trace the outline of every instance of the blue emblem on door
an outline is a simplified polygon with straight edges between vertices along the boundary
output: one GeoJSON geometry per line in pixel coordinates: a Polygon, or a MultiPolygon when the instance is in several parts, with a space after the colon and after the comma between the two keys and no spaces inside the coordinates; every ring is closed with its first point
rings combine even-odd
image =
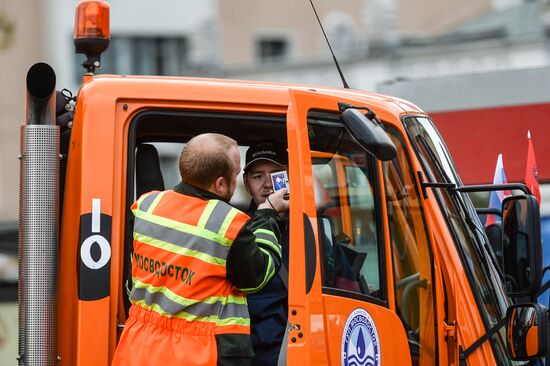
{"type": "Polygon", "coordinates": [[[348,318],[343,332],[341,356],[341,364],[347,366],[380,366],[380,346],[378,334],[372,317],[363,309],[360,308],[353,311],[348,318]]]}

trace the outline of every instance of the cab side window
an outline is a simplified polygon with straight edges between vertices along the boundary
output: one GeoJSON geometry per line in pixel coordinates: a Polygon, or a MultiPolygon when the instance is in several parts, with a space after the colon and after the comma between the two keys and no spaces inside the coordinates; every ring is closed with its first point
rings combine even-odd
{"type": "Polygon", "coordinates": [[[376,162],[353,138],[341,124],[331,124],[329,115],[319,116],[311,114],[309,120],[309,130],[315,199],[318,221],[318,233],[321,257],[323,292],[337,295],[354,297],[354,294],[361,294],[384,300],[382,279],[381,252],[379,240],[381,236],[377,213],[377,198],[375,190],[376,162]]]}
{"type": "MultiPolygon", "coordinates": [[[[249,146],[268,140],[286,147],[286,121],[284,115],[276,115],[254,114],[247,111],[243,112],[200,112],[184,109],[145,109],[132,118],[128,132],[128,143],[126,172],[125,223],[123,271],[120,287],[125,312],[120,314],[120,321],[125,321],[130,307],[129,295],[132,288],[132,262],[134,215],[130,209],[132,205],[142,194],[155,190],[171,190],[180,182],[179,159],[182,149],[187,141],[197,135],[204,133],[220,133],[237,140],[241,157],[241,164],[245,163],[245,154],[249,146]]],[[[230,203],[245,213],[250,206],[251,198],[245,189],[242,176],[237,177],[237,185],[230,203]]]]}

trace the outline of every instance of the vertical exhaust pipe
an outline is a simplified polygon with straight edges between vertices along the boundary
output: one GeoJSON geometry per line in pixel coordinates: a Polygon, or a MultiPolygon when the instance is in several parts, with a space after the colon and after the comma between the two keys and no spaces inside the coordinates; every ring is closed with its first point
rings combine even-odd
{"type": "Polygon", "coordinates": [[[37,63],[30,68],[27,75],[26,125],[21,127],[21,136],[19,218],[19,286],[18,290],[19,304],[19,365],[56,365],[58,357],[57,350],[57,298],[58,282],[57,277],[59,246],[59,211],[60,129],[55,123],[55,90],[56,78],[54,70],[47,63],[37,63]]]}

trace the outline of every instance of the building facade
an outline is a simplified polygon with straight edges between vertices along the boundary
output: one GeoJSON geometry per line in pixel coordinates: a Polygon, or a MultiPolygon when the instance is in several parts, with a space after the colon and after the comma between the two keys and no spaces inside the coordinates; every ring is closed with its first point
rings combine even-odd
{"type": "Polygon", "coordinates": [[[0,73],[0,127],[0,222],[5,221],[16,222],[18,215],[18,178],[19,162],[17,158],[19,151],[19,131],[20,125],[25,123],[25,100],[26,96],[25,79],[28,68],[43,57],[43,18],[40,16],[43,10],[43,3],[39,0],[29,0],[25,1],[5,1],[0,3],[0,65],[2,69],[0,73]]]}
{"type": "MultiPolygon", "coordinates": [[[[283,0],[278,2],[243,0],[222,1],[218,0],[165,0],[153,6],[146,0],[111,0],[111,46],[104,56],[100,73],[166,75],[207,76],[338,86],[342,84],[312,10],[308,1],[283,0]]],[[[511,0],[466,0],[462,2],[447,0],[346,0],[342,1],[316,0],[317,11],[350,85],[355,89],[376,90],[379,85],[395,80],[547,66],[550,62],[547,32],[549,21],[548,0],[533,1],[511,0]]],[[[10,45],[2,46],[2,19],[0,15],[0,64],[11,72],[1,74],[3,85],[1,103],[5,110],[0,117],[1,140],[0,179],[0,221],[16,220],[18,174],[19,126],[24,120],[24,80],[27,69],[36,61],[45,61],[52,65],[57,74],[57,89],[67,88],[76,94],[84,69],[80,66],[83,56],[74,54],[72,37],[76,0],[26,0],[17,2],[5,2],[0,5],[0,10],[14,25],[10,45]]]]}

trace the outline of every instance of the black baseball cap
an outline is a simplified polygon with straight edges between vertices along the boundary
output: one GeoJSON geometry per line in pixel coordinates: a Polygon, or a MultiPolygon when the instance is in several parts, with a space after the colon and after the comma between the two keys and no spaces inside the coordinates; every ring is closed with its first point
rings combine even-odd
{"type": "Polygon", "coordinates": [[[261,143],[256,145],[250,146],[246,153],[245,164],[244,170],[246,171],[249,166],[253,163],[260,160],[266,160],[282,166],[288,166],[288,155],[286,149],[282,146],[277,144],[271,143],[261,143]]]}

